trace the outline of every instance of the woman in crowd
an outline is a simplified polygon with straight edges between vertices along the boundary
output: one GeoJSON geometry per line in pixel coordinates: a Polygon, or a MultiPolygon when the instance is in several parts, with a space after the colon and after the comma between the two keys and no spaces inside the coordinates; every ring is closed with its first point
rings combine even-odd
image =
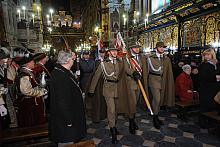
{"type": "MultiPolygon", "coordinates": [[[[203,52],[202,57],[203,60],[201,65],[199,67],[199,79],[200,85],[199,83],[200,89],[200,109],[201,113],[212,111],[216,109],[216,104],[215,106],[214,98],[220,89],[220,68],[219,63],[216,58],[216,55],[214,49],[208,49],[203,52]]],[[[201,127],[206,126],[206,124],[205,120],[200,120],[201,126],[201,127]]]]}
{"type": "Polygon", "coordinates": [[[185,102],[188,101],[192,101],[193,99],[193,84],[192,80],[190,76],[191,72],[191,66],[187,64],[182,67],[183,71],[176,79],[175,85],[176,95],[177,96],[181,99],[180,100],[185,102]]]}
{"type": "Polygon", "coordinates": [[[59,51],[57,62],[58,64],[54,69],[51,74],[51,80],[49,85],[50,89],[50,112],[49,129],[50,139],[54,142],[58,144],[58,147],[62,147],[69,144],[73,144],[73,142],[76,142],[85,137],[86,133],[86,123],[84,110],[84,106],[82,96],[82,92],[79,86],[76,81],[71,69],[72,66],[76,57],[76,56],[71,53],[63,51],[59,51]]]}

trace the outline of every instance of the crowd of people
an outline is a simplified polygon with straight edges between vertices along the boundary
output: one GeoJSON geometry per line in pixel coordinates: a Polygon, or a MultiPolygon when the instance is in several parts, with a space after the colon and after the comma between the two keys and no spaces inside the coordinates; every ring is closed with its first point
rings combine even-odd
{"type": "MultiPolygon", "coordinates": [[[[119,113],[125,114],[125,118],[129,119],[129,132],[134,135],[139,128],[135,116],[137,111],[137,107],[144,108],[148,107],[150,116],[152,115],[153,124],[156,129],[160,129],[164,122],[158,118],[161,106],[171,110],[176,101],[190,102],[196,99],[200,101],[200,109],[201,113],[217,110],[220,108],[218,104],[220,93],[220,67],[214,49],[207,49],[202,54],[202,61],[199,65],[194,62],[188,63],[180,62],[176,65],[173,65],[170,59],[165,53],[166,45],[162,42],[158,42],[154,52],[149,55],[144,55],[141,51],[141,47],[135,40],[129,44],[129,49],[126,54],[119,54],[120,51],[111,44],[109,48],[99,50],[97,59],[91,58],[89,51],[84,51],[79,60],[76,53],[70,50],[63,50],[59,52],[56,58],[49,58],[47,54],[43,53],[32,53],[27,50],[19,50],[19,54],[10,53],[8,49],[3,46],[0,50],[0,101],[1,129],[17,127],[30,127],[47,123],[49,124],[49,134],[50,140],[56,143],[60,147],[77,142],[86,136],[86,118],[88,117],[95,123],[107,118],[113,144],[117,144],[117,135],[120,133],[117,129],[117,117],[119,113]]],[[[200,119],[202,128],[209,122],[201,116],[200,119]]]]}

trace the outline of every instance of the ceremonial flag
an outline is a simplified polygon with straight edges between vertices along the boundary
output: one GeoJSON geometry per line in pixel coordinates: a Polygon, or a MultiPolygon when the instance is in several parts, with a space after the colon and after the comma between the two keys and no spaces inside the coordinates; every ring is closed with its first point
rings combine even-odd
{"type": "Polygon", "coordinates": [[[115,48],[116,48],[123,52],[123,53],[127,53],[126,46],[126,44],[125,44],[120,32],[118,32],[116,37],[115,44],[115,48]]]}

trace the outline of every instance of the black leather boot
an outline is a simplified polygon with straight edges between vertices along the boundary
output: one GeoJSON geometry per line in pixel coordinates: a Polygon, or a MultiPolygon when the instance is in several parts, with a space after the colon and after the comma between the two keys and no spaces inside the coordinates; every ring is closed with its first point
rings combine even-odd
{"type": "Polygon", "coordinates": [[[112,128],[110,128],[110,130],[112,137],[112,144],[117,144],[117,135],[116,130],[118,130],[114,127],[112,128]]]}
{"type": "Polygon", "coordinates": [[[160,122],[157,120],[159,120],[157,115],[153,115],[153,124],[156,129],[160,129],[160,122]]]}
{"type": "Polygon", "coordinates": [[[164,125],[164,123],[158,118],[160,117],[157,117],[157,121],[158,121],[160,125],[164,125]]]}
{"type": "Polygon", "coordinates": [[[134,120],[135,119],[129,119],[129,130],[130,134],[135,134],[134,120]]]}
{"type": "Polygon", "coordinates": [[[116,135],[119,135],[119,133],[117,129],[118,128],[114,128],[116,129],[116,135]]]}
{"type": "Polygon", "coordinates": [[[134,129],[137,130],[139,129],[138,125],[136,123],[134,118],[134,122],[133,126],[134,124],[134,129]]]}

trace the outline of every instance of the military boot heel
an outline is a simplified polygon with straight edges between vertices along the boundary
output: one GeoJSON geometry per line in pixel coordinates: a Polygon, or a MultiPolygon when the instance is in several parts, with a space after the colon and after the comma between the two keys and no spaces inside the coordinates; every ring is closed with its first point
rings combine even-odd
{"type": "Polygon", "coordinates": [[[118,130],[114,127],[112,128],[110,128],[110,130],[112,137],[112,144],[117,144],[118,140],[117,142],[117,134],[116,130],[118,130]]]}
{"type": "Polygon", "coordinates": [[[136,128],[135,130],[134,123],[134,119],[129,119],[129,130],[130,134],[135,134],[136,128]]]}
{"type": "Polygon", "coordinates": [[[156,129],[160,129],[160,122],[157,120],[159,120],[157,115],[154,115],[153,118],[153,124],[156,129]]]}
{"type": "Polygon", "coordinates": [[[135,130],[138,130],[139,128],[136,122],[135,121],[134,119],[134,124],[133,125],[135,130]]]}

